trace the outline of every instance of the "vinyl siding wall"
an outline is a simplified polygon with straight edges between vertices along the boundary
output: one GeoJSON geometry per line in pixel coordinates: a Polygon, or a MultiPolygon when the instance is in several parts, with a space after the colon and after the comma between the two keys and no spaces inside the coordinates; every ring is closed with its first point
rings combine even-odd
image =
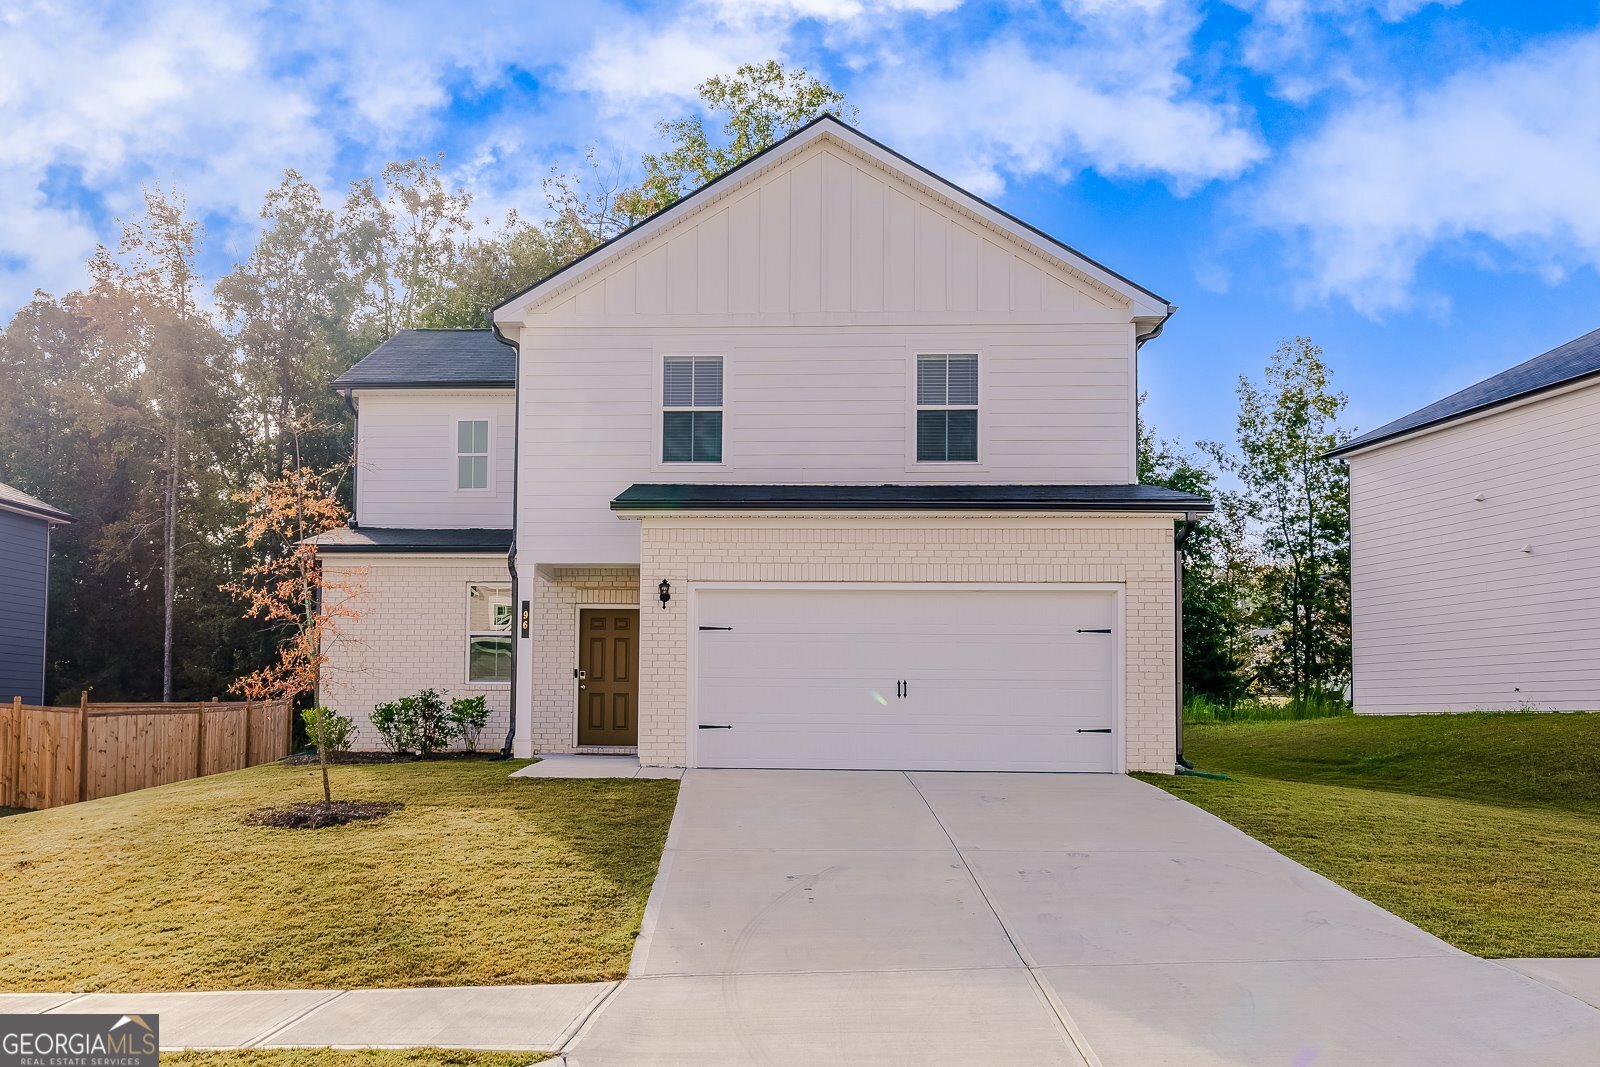
{"type": "Polygon", "coordinates": [[[607,513],[609,499],[640,481],[839,483],[936,482],[1127,484],[1134,481],[1135,333],[1129,301],[1020,247],[835,144],[821,143],[727,196],[537,308],[522,325],[506,327],[522,344],[522,555],[544,564],[637,563],[638,533],[607,513]],[[980,457],[977,465],[914,463],[915,357],[918,353],[977,352],[980,358],[980,457]],[[720,464],[660,463],[660,363],[663,355],[721,354],[725,370],[724,461],[720,464]]]}
{"type": "Polygon", "coordinates": [[[0,509],[0,700],[9,701],[20,695],[26,704],[43,704],[45,639],[48,586],[48,523],[0,509]]]}
{"type": "Polygon", "coordinates": [[[1590,386],[1517,406],[1350,457],[1352,498],[1354,689],[1356,711],[1366,713],[1511,709],[1600,710],[1600,386],[1590,386]]]}
{"type": "Polygon", "coordinates": [[[358,465],[356,489],[356,520],[361,526],[402,528],[509,529],[513,494],[513,398],[511,390],[439,390],[395,389],[358,391],[358,465]],[[486,491],[458,491],[456,423],[460,419],[490,420],[490,488],[486,491]]]}

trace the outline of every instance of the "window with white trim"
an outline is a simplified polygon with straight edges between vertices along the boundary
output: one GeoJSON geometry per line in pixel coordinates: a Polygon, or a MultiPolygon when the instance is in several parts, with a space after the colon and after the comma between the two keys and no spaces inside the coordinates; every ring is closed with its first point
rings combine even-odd
{"type": "Polygon", "coordinates": [[[723,453],[723,358],[719,356],[665,356],[663,362],[662,461],[667,463],[690,462],[721,463],[723,453]]]}
{"type": "Polygon", "coordinates": [[[477,683],[509,682],[511,677],[513,615],[510,584],[470,584],[468,590],[467,681],[477,683]]]}
{"type": "Polygon", "coordinates": [[[978,358],[976,354],[939,354],[917,356],[917,442],[916,457],[919,462],[976,462],[978,458],[978,358]]]}
{"type": "Polygon", "coordinates": [[[458,490],[485,490],[489,488],[489,420],[457,420],[457,452],[458,490]]]}

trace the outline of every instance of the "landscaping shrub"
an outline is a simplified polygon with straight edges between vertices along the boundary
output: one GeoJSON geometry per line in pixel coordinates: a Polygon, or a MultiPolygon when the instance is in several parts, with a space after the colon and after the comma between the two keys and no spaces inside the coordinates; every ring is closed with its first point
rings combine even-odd
{"type": "Polygon", "coordinates": [[[459,732],[443,695],[438,690],[430,688],[391,702],[373,706],[372,723],[386,743],[395,753],[412,752],[425,758],[446,748],[451,736],[459,732]]]}
{"type": "Polygon", "coordinates": [[[415,744],[418,755],[425,758],[446,748],[453,731],[444,697],[438,690],[430,688],[421,691],[413,697],[416,716],[415,732],[415,744]]]}
{"type": "Polygon", "coordinates": [[[324,706],[316,706],[302,711],[301,718],[309,742],[320,750],[330,753],[349,749],[354,738],[355,728],[352,718],[341,715],[324,706]]]}
{"type": "Polygon", "coordinates": [[[330,754],[335,751],[348,750],[354,737],[354,724],[350,718],[339,714],[324,706],[319,705],[304,710],[300,715],[309,740],[316,746],[321,773],[324,806],[332,806],[331,787],[328,766],[330,754]]]}
{"type": "Polygon", "coordinates": [[[467,752],[476,752],[479,739],[487,721],[488,713],[485,696],[481,694],[473,697],[453,699],[450,705],[449,719],[467,752]]]}
{"type": "Polygon", "coordinates": [[[372,723],[387,747],[397,754],[414,751],[416,747],[416,723],[415,698],[408,696],[391,702],[375,705],[371,717],[372,723]]]}

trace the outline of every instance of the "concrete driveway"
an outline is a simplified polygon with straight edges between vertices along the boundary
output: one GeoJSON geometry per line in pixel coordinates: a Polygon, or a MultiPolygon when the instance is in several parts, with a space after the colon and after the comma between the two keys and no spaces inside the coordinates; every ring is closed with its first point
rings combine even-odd
{"type": "Polygon", "coordinates": [[[660,873],[633,960],[631,977],[568,1046],[567,1062],[582,1067],[624,1064],[984,1063],[1126,1065],[1539,1064],[1590,1063],[1600,1042],[1600,1011],[1505,968],[1468,956],[1274,852],[1219,820],[1154,788],[1124,777],[1016,774],[762,771],[692,771],[686,776],[660,873]]]}

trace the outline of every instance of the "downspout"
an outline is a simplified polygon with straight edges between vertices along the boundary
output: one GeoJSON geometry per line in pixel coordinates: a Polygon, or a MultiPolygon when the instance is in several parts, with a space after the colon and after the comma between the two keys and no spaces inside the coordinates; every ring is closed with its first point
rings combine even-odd
{"type": "Polygon", "coordinates": [[[1187,513],[1178,528],[1174,538],[1174,564],[1175,704],[1176,763],[1178,772],[1193,770],[1194,764],[1184,756],[1184,678],[1183,667],[1184,633],[1183,607],[1184,601],[1184,571],[1183,548],[1193,532],[1197,521],[1194,513],[1187,513]]]}
{"type": "Polygon", "coordinates": [[[358,492],[359,464],[359,411],[352,398],[352,390],[346,389],[341,391],[342,398],[353,419],[353,428],[351,462],[352,507],[348,524],[351,529],[359,528],[358,492]]]}
{"type": "Polygon", "coordinates": [[[503,335],[491,312],[490,327],[494,339],[511,348],[514,354],[513,401],[513,463],[511,541],[507,557],[507,567],[510,578],[513,613],[513,637],[507,732],[498,759],[508,759],[512,757],[516,725],[520,650],[523,639],[517,559],[520,471],[520,345],[503,335]]]}

